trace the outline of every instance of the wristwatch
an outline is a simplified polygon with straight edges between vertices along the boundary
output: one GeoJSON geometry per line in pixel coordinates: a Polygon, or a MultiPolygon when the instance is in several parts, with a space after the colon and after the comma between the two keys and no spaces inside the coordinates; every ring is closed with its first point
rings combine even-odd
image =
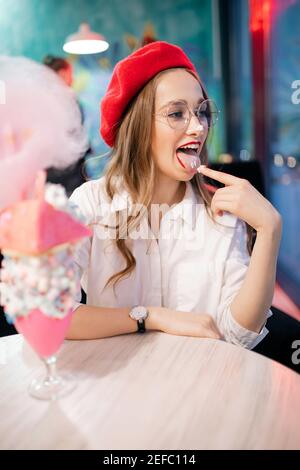
{"type": "Polygon", "coordinates": [[[145,306],[134,306],[130,312],[129,315],[132,319],[137,321],[138,327],[138,328],[137,332],[142,333],[146,332],[145,324],[145,320],[146,320],[148,316],[148,312],[145,306]]]}

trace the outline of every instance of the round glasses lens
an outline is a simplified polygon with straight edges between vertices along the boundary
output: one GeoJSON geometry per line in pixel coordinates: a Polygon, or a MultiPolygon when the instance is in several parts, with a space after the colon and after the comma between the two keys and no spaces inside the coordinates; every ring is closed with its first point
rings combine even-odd
{"type": "Polygon", "coordinates": [[[168,122],[171,128],[176,129],[183,129],[187,124],[189,120],[189,111],[185,103],[182,103],[178,102],[180,103],[175,103],[169,106],[167,110],[167,116],[168,122]]]}
{"type": "Polygon", "coordinates": [[[218,119],[219,111],[214,101],[209,99],[204,101],[200,104],[200,105],[197,111],[197,114],[200,122],[204,122],[209,128],[213,126],[216,122],[218,119]]]}

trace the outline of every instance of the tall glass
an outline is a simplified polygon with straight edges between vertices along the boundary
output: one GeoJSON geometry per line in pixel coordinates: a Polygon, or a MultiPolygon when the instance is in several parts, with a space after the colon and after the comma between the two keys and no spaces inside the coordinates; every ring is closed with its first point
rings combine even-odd
{"type": "Polygon", "coordinates": [[[18,332],[21,333],[45,364],[46,372],[44,376],[34,379],[29,388],[30,394],[36,398],[47,400],[52,400],[65,395],[74,388],[74,383],[59,375],[56,369],[56,359],[58,351],[63,342],[70,324],[73,310],[73,301],[75,293],[78,288],[78,280],[74,268],[73,258],[74,246],[67,244],[34,256],[24,255],[3,251],[4,256],[1,272],[1,298],[4,302],[4,309],[8,318],[13,322],[18,332]]]}
{"type": "Polygon", "coordinates": [[[45,365],[46,370],[45,374],[34,379],[29,386],[29,391],[30,395],[36,398],[44,400],[54,400],[66,395],[73,390],[75,383],[70,379],[57,373],[57,368],[56,364],[58,351],[63,342],[71,320],[72,310],[62,319],[56,318],[50,318],[38,309],[35,309],[26,316],[17,318],[14,324],[18,332],[21,333],[34,350],[39,356],[45,365]]]}
{"type": "Polygon", "coordinates": [[[52,400],[67,394],[75,385],[56,373],[56,357],[70,324],[75,296],[80,289],[80,284],[74,260],[74,253],[86,237],[91,236],[92,232],[85,224],[78,208],[69,203],[65,190],[61,185],[45,184],[46,172],[40,172],[37,176],[32,197],[21,200],[0,212],[0,246],[4,258],[1,266],[0,301],[8,318],[25,338],[46,365],[46,375],[33,381],[29,390],[31,395],[39,399],[52,400]]]}

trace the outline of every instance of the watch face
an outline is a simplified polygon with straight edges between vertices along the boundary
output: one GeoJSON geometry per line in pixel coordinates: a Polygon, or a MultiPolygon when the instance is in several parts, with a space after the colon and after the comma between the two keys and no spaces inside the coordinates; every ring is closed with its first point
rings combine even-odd
{"type": "Polygon", "coordinates": [[[136,307],[132,309],[131,316],[136,320],[146,319],[147,315],[147,310],[146,308],[141,306],[142,307],[136,307]]]}

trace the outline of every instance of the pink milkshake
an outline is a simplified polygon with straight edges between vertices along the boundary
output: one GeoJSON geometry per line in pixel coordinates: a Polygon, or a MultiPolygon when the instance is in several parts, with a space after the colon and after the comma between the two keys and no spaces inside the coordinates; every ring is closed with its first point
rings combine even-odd
{"type": "Polygon", "coordinates": [[[56,185],[45,185],[42,178],[37,198],[23,200],[0,212],[0,247],[4,257],[1,269],[1,301],[8,319],[13,322],[18,332],[22,334],[40,357],[44,359],[48,373],[42,382],[36,382],[30,392],[36,397],[44,399],[52,399],[61,395],[62,380],[55,372],[55,355],[63,342],[72,317],[74,298],[80,286],[73,259],[74,250],[82,239],[91,235],[91,231],[79,220],[74,208],[70,208],[63,188],[56,185]]]}

